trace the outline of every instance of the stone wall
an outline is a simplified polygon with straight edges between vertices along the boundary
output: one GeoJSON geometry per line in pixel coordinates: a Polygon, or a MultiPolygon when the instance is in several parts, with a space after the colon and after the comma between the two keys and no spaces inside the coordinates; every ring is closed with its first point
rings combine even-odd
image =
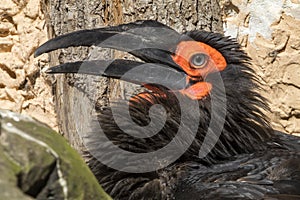
{"type": "Polygon", "coordinates": [[[224,26],[225,34],[230,36],[237,37],[240,42],[253,60],[254,66],[256,71],[259,76],[260,82],[264,84],[264,95],[269,99],[272,112],[270,116],[273,126],[277,129],[293,134],[300,135],[300,1],[298,0],[239,0],[222,0],[224,19],[224,26]]]}
{"type": "Polygon", "coordinates": [[[45,55],[36,59],[33,58],[33,52],[39,45],[47,40],[47,32],[41,7],[40,0],[1,0],[0,9],[0,108],[7,109],[17,112],[27,114],[49,125],[56,129],[56,121],[53,106],[50,81],[45,77],[45,75],[41,70],[47,62],[48,56],[45,55]]]}
{"type": "MultiPolygon", "coordinates": [[[[300,0],[220,0],[223,10],[225,35],[236,37],[253,59],[254,66],[265,89],[264,95],[270,100],[270,105],[273,112],[270,116],[274,127],[292,134],[300,134],[300,12],[300,0]]],[[[2,0],[0,7],[0,108],[7,109],[22,113],[26,113],[55,128],[57,127],[51,91],[52,80],[42,72],[47,65],[48,56],[44,55],[36,59],[32,55],[35,48],[47,40],[47,29],[41,7],[40,0],[2,0]]]]}

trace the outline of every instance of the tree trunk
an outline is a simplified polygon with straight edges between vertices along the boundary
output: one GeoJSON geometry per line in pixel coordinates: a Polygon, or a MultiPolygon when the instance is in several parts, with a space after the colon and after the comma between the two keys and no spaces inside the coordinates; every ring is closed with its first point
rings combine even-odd
{"type": "MultiPolygon", "coordinates": [[[[221,12],[218,0],[187,1],[159,0],[160,1],[144,0],[137,1],[129,0],[79,0],[75,1],[71,0],[53,0],[47,1],[44,9],[48,16],[46,17],[49,27],[50,38],[76,30],[115,25],[130,22],[141,19],[154,19],[170,26],[180,32],[188,30],[201,29],[218,32],[222,32],[221,12]]],[[[54,88],[56,107],[60,131],[69,141],[73,147],[79,151],[85,150],[81,138],[81,133],[89,130],[87,126],[91,114],[91,110],[87,102],[95,103],[101,107],[110,101],[117,98],[124,98],[133,91],[139,90],[134,85],[114,80],[85,75],[74,75],[57,75],[54,88]]],[[[113,57],[124,56],[124,54],[110,50],[105,50],[93,47],[89,48],[78,47],[61,50],[51,53],[51,66],[67,62],[78,60],[82,60],[88,57],[108,58],[113,57]]]]}

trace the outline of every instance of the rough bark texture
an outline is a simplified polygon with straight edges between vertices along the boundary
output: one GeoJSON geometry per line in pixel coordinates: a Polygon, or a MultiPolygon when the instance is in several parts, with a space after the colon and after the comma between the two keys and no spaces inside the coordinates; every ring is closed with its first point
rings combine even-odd
{"type": "MultiPolygon", "coordinates": [[[[203,29],[213,31],[222,31],[222,25],[219,4],[215,1],[208,0],[202,1],[183,1],[177,2],[169,0],[167,1],[123,1],[119,0],[103,1],[94,0],[90,1],[82,0],[77,1],[65,0],[55,0],[47,3],[47,8],[49,27],[53,27],[53,36],[59,35],[79,29],[100,27],[107,25],[114,25],[134,21],[140,19],[154,19],[164,23],[180,31],[198,29],[203,29]]],[[[78,134],[81,134],[88,130],[87,125],[91,115],[90,107],[85,103],[90,101],[104,106],[109,101],[116,98],[126,98],[127,94],[139,89],[130,84],[98,77],[77,75],[58,75],[56,79],[55,94],[55,98],[58,120],[60,129],[75,148],[79,150],[83,149],[82,142],[78,134]]],[[[99,57],[104,58],[125,56],[125,53],[115,52],[108,50],[102,50],[94,48],[73,48],[51,54],[51,65],[58,64],[58,62],[63,62],[99,57]]]]}

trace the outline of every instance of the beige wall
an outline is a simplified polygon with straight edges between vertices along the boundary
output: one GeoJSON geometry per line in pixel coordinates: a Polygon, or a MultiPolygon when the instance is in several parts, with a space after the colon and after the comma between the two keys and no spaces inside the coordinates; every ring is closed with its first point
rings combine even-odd
{"type": "Polygon", "coordinates": [[[240,42],[253,60],[254,66],[258,75],[266,90],[263,94],[269,99],[272,112],[270,116],[273,126],[277,129],[293,134],[300,135],[300,0],[223,0],[224,24],[224,28],[226,35],[237,37],[240,42]]]}
{"type": "MultiPolygon", "coordinates": [[[[274,126],[278,129],[295,134],[300,134],[300,16],[300,0],[223,0],[222,3],[224,18],[224,27],[225,33],[238,38],[249,54],[253,59],[254,66],[266,90],[265,95],[270,101],[270,105],[272,109],[271,119],[274,126]]],[[[0,108],[10,109],[17,112],[28,114],[48,124],[52,127],[57,128],[56,124],[51,92],[51,82],[40,69],[47,66],[47,55],[34,59],[32,54],[35,48],[42,43],[47,40],[47,33],[44,19],[39,0],[2,0],[0,6],[0,108]]]]}
{"type": "Polygon", "coordinates": [[[20,113],[24,113],[34,117],[41,121],[46,123],[55,128],[56,124],[51,93],[51,84],[47,84],[43,73],[39,70],[44,66],[47,61],[47,55],[34,59],[32,55],[36,47],[47,40],[47,33],[45,23],[41,9],[40,0],[1,0],[0,7],[0,108],[12,110],[20,113]]]}

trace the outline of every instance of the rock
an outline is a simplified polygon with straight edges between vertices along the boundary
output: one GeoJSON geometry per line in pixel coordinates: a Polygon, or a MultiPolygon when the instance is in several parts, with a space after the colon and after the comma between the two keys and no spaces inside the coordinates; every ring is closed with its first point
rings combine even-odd
{"type": "Polygon", "coordinates": [[[87,166],[77,153],[70,147],[65,139],[60,135],[52,130],[47,126],[28,117],[8,111],[0,110],[0,199],[29,199],[92,199],[111,199],[103,190],[87,166]]]}

